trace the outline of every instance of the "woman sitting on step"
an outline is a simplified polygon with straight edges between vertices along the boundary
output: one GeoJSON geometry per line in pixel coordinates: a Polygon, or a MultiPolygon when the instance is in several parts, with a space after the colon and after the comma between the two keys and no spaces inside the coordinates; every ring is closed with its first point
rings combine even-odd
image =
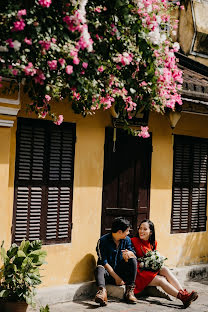
{"type": "MultiPolygon", "coordinates": [[[[163,267],[159,270],[155,271],[147,270],[141,267],[140,263],[138,261],[137,270],[137,274],[135,282],[136,285],[134,293],[137,294],[141,292],[146,286],[160,286],[168,294],[181,300],[183,304],[184,308],[186,308],[194,301],[198,298],[197,292],[193,291],[189,293],[181,285],[175,276],[171,272],[167,267],[163,267]]],[[[137,257],[143,257],[146,252],[156,250],[157,246],[157,243],[155,239],[155,230],[154,225],[151,221],[146,219],[141,222],[138,228],[138,232],[137,236],[132,238],[132,243],[136,252],[137,257]]]]}

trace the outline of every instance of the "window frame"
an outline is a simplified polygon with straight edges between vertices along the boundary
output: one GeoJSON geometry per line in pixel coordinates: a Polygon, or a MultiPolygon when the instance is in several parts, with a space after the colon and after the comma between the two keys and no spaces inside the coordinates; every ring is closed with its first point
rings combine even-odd
{"type": "MultiPolygon", "coordinates": [[[[43,243],[45,245],[68,243],[72,242],[71,241],[72,219],[73,195],[74,173],[75,145],[76,141],[76,123],[68,123],[64,122],[59,126],[55,125],[52,121],[46,120],[31,119],[19,117],[17,121],[16,144],[15,174],[14,183],[14,198],[13,209],[12,232],[12,243],[16,243],[19,244],[20,242],[15,239],[16,222],[17,202],[17,195],[18,187],[22,186],[24,187],[28,187],[28,192],[30,193],[28,197],[28,204],[27,213],[30,212],[31,200],[31,191],[32,187],[38,187],[42,188],[41,198],[41,202],[40,239],[43,243]],[[46,167],[43,172],[42,179],[42,184],[36,181],[32,181],[32,168],[30,165],[30,180],[26,180],[18,181],[18,175],[20,151],[20,137],[21,127],[27,125],[32,125],[32,129],[42,127],[45,129],[44,148],[44,164],[46,167]],[[72,157],[70,165],[71,173],[71,181],[50,181],[49,174],[49,158],[51,146],[50,140],[51,135],[49,139],[46,134],[52,133],[52,129],[56,129],[56,127],[64,133],[64,130],[71,132],[72,138],[72,143],[70,148],[72,152],[72,157]],[[69,202],[69,212],[67,216],[69,219],[68,234],[68,238],[63,238],[47,239],[46,235],[47,223],[48,201],[48,193],[49,187],[53,187],[58,189],[60,199],[60,188],[66,186],[70,189],[69,202]]],[[[29,227],[30,217],[27,224],[27,237],[24,239],[29,239],[29,234],[28,229],[29,227]]],[[[58,223],[60,218],[60,214],[58,214],[57,219],[58,223]]],[[[57,206],[57,212],[60,208],[59,202],[57,206]]],[[[63,160],[61,157],[60,162],[60,166],[63,160]]],[[[58,235],[58,227],[55,234],[58,235]]],[[[30,156],[32,160],[34,154],[30,156]]],[[[32,140],[35,138],[32,134],[32,140]]]]}
{"type": "MultiPolygon", "coordinates": [[[[193,153],[193,149],[194,144],[207,144],[207,149],[206,154],[208,157],[208,139],[204,138],[188,136],[180,135],[174,135],[173,158],[173,166],[172,189],[172,195],[171,218],[171,229],[170,233],[173,234],[179,233],[202,232],[206,231],[207,227],[207,190],[208,168],[208,160],[206,157],[206,183],[201,183],[200,184],[200,180],[197,187],[195,182],[193,182],[194,176],[193,177],[194,167],[193,162],[194,158],[193,153]],[[186,143],[190,144],[190,150],[192,151],[191,155],[191,159],[189,163],[190,165],[191,171],[189,171],[190,181],[186,183],[181,180],[180,182],[175,182],[176,168],[176,145],[186,143]],[[178,199],[174,197],[174,190],[176,187],[181,188],[181,192],[184,187],[188,188],[189,199],[188,202],[188,216],[187,221],[188,225],[186,229],[181,229],[181,219],[182,221],[181,215],[182,201],[180,204],[180,228],[174,230],[174,218],[173,220],[174,214],[174,200],[178,199]],[[203,188],[205,189],[205,193],[206,195],[204,211],[205,211],[204,226],[203,230],[198,226],[196,229],[192,228],[191,222],[192,214],[192,201],[193,189],[198,187],[198,189],[203,188]],[[205,184],[206,185],[201,185],[201,184],[205,184]]],[[[200,219],[198,214],[198,224],[200,219]]],[[[200,160],[200,164],[201,166],[201,157],[200,160]]],[[[199,215],[199,209],[198,212],[199,215]]],[[[184,158],[184,153],[183,156],[184,158]]]]}

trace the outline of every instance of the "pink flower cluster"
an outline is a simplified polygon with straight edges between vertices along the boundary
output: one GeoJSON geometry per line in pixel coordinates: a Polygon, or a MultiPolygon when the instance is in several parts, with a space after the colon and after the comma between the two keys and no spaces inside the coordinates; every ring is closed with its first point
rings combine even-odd
{"type": "Polygon", "coordinates": [[[54,124],[59,125],[63,122],[64,118],[63,119],[63,115],[59,115],[58,118],[54,123],[54,124]]]}
{"type": "Polygon", "coordinates": [[[52,71],[57,69],[57,60],[51,60],[53,61],[49,61],[47,62],[50,69],[52,71]]]}
{"type": "Polygon", "coordinates": [[[92,40],[88,31],[88,27],[86,23],[86,20],[84,16],[82,11],[78,10],[76,10],[73,15],[69,16],[70,15],[66,15],[63,19],[63,21],[67,23],[68,28],[71,32],[75,32],[76,31],[80,32],[80,37],[78,41],[76,46],[76,50],[80,50],[80,49],[84,50],[86,47],[88,51],[92,51],[92,48],[93,40],[92,40]]]}
{"type": "Polygon", "coordinates": [[[34,76],[35,75],[37,71],[36,70],[31,62],[30,61],[26,67],[25,65],[24,71],[26,76],[34,76]]]}
{"type": "Polygon", "coordinates": [[[138,135],[139,137],[146,138],[150,137],[150,134],[148,132],[149,128],[147,127],[145,127],[141,126],[141,130],[139,134],[138,135]]]}
{"type": "Polygon", "coordinates": [[[24,29],[26,25],[23,19],[18,20],[20,21],[15,21],[14,24],[14,28],[13,26],[12,31],[16,31],[15,32],[24,30],[24,29]]]}
{"type": "Polygon", "coordinates": [[[113,58],[114,62],[119,63],[121,63],[123,66],[128,65],[132,62],[133,58],[133,54],[131,53],[124,52],[123,54],[118,54],[117,57],[115,57],[113,58]]]}
{"type": "Polygon", "coordinates": [[[38,69],[37,70],[36,74],[37,74],[34,78],[36,84],[39,83],[37,84],[43,85],[44,83],[44,81],[46,78],[43,72],[41,71],[43,70],[38,69]]]}
{"type": "Polygon", "coordinates": [[[180,97],[179,90],[181,89],[183,81],[182,76],[182,72],[178,67],[176,62],[176,58],[174,54],[174,49],[170,49],[168,45],[167,44],[164,51],[158,52],[159,54],[158,58],[157,56],[158,69],[155,74],[158,78],[157,83],[158,81],[158,91],[164,107],[168,107],[174,110],[177,102],[180,105],[182,105],[181,95],[180,97]]]}
{"type": "Polygon", "coordinates": [[[38,1],[39,5],[43,6],[41,7],[46,7],[46,8],[50,7],[50,6],[52,2],[51,0],[40,0],[38,1]]]}
{"type": "Polygon", "coordinates": [[[50,49],[51,45],[51,41],[44,40],[40,40],[39,43],[43,49],[45,49],[47,51],[50,49]]]}

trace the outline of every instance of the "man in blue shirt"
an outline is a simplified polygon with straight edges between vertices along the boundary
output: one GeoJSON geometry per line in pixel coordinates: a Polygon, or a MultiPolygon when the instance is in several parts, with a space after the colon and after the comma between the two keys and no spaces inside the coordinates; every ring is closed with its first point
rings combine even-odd
{"type": "Polygon", "coordinates": [[[137,262],[134,250],[132,246],[130,238],[128,236],[130,228],[130,224],[128,220],[118,217],[113,220],[111,233],[106,234],[99,239],[97,245],[96,249],[98,257],[97,267],[95,271],[95,275],[96,281],[98,287],[98,291],[95,297],[95,302],[99,303],[102,307],[103,306],[107,305],[107,292],[105,287],[106,283],[117,285],[126,285],[126,290],[124,296],[125,302],[135,304],[137,300],[134,295],[134,291],[136,275],[137,271],[137,262]]]}

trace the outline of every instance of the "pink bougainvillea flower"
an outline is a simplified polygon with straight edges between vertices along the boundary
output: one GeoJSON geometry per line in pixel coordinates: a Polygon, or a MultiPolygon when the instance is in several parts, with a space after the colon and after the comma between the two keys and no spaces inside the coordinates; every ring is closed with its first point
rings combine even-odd
{"type": "Polygon", "coordinates": [[[73,59],[73,63],[76,65],[78,65],[80,62],[79,58],[75,56],[73,59]]]}
{"type": "Polygon", "coordinates": [[[57,68],[57,60],[51,60],[53,61],[49,61],[47,62],[51,71],[54,70],[58,69],[57,68]]]}
{"type": "Polygon", "coordinates": [[[29,38],[25,37],[24,42],[29,45],[32,45],[32,39],[27,39],[29,38]]]}
{"type": "Polygon", "coordinates": [[[23,10],[19,10],[17,14],[18,18],[22,18],[20,17],[27,14],[26,9],[21,9],[23,10]]]}
{"type": "Polygon", "coordinates": [[[39,5],[41,5],[43,7],[48,7],[46,8],[50,7],[52,1],[50,0],[40,0],[38,1],[39,5]]]}
{"type": "Polygon", "coordinates": [[[17,69],[13,69],[12,72],[12,73],[14,76],[18,75],[18,71],[19,72],[17,69]]]}
{"type": "Polygon", "coordinates": [[[51,96],[49,95],[45,95],[45,98],[48,103],[51,99],[51,96]]]}
{"type": "Polygon", "coordinates": [[[101,12],[101,8],[100,7],[96,7],[94,10],[94,12],[100,13],[101,12]]]}
{"type": "Polygon", "coordinates": [[[64,60],[66,59],[60,58],[58,61],[63,68],[64,66],[66,61],[64,60]]]}
{"type": "Polygon", "coordinates": [[[37,83],[41,85],[45,84],[44,83],[44,81],[46,78],[42,71],[39,69],[37,71],[37,76],[35,76],[34,81],[35,79],[35,83],[37,83]]]}
{"type": "Polygon", "coordinates": [[[88,67],[88,63],[87,62],[83,62],[82,64],[83,68],[87,69],[86,68],[88,67]]]}
{"type": "Polygon", "coordinates": [[[9,38],[6,40],[6,44],[7,42],[10,48],[14,48],[14,46],[13,42],[11,38],[9,38]]]}
{"type": "Polygon", "coordinates": [[[68,65],[67,67],[66,65],[66,73],[70,75],[71,74],[73,73],[73,66],[72,65],[68,65]]]}
{"type": "Polygon", "coordinates": [[[140,137],[146,138],[150,137],[150,134],[148,132],[149,128],[147,127],[145,127],[141,126],[141,132],[137,135],[140,137]]]}
{"type": "Polygon", "coordinates": [[[46,51],[50,49],[51,46],[51,42],[50,41],[40,40],[39,43],[42,47],[42,48],[46,50],[46,51]]]}
{"type": "Polygon", "coordinates": [[[98,67],[98,71],[101,72],[105,71],[104,70],[104,69],[103,65],[102,65],[98,67]]]}
{"type": "Polygon", "coordinates": [[[71,56],[73,56],[77,57],[78,53],[76,50],[72,50],[70,53],[71,56]]]}
{"type": "Polygon", "coordinates": [[[32,62],[27,63],[29,64],[24,68],[25,75],[28,76],[34,76],[36,74],[36,70],[33,65],[32,62]]]}
{"type": "Polygon", "coordinates": [[[14,28],[13,26],[12,31],[16,31],[15,32],[24,30],[24,29],[26,25],[23,19],[18,20],[20,21],[16,21],[12,24],[14,24],[14,28]]]}
{"type": "Polygon", "coordinates": [[[59,125],[63,122],[64,118],[63,119],[63,115],[59,115],[57,121],[54,122],[54,124],[59,125]]]}
{"type": "Polygon", "coordinates": [[[47,116],[48,112],[44,110],[44,111],[40,113],[41,117],[42,119],[43,117],[43,119],[47,116]]]}
{"type": "Polygon", "coordinates": [[[147,83],[144,81],[139,84],[140,87],[147,86],[147,83]]]}

